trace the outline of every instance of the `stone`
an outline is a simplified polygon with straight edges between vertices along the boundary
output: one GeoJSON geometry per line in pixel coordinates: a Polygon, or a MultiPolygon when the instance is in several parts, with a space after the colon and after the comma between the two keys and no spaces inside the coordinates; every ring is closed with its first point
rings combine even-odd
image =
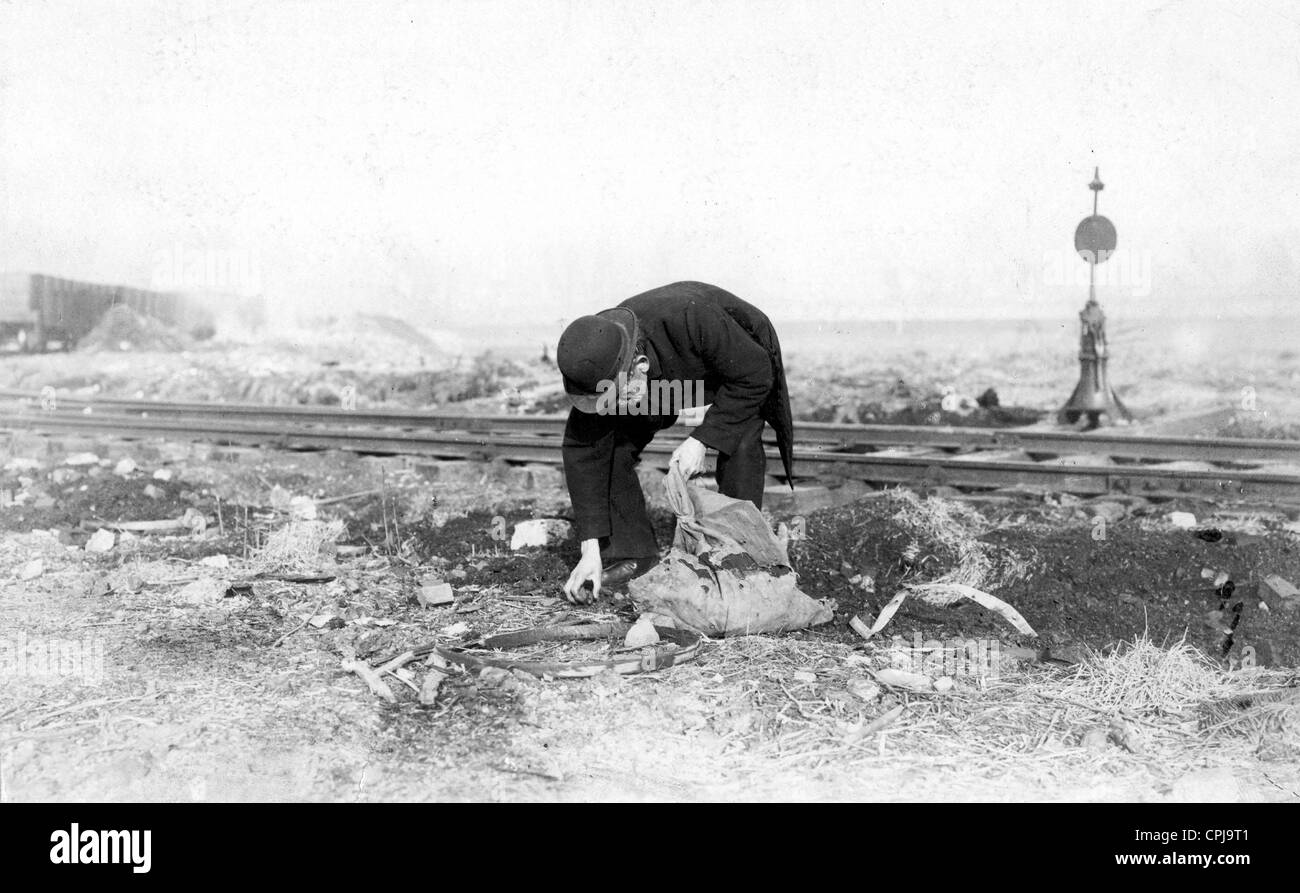
{"type": "Polygon", "coordinates": [[[1275,574],[1269,574],[1260,583],[1260,594],[1266,602],[1272,603],[1272,606],[1277,607],[1279,602],[1285,603],[1300,600],[1300,590],[1289,581],[1275,574]]]}
{"type": "Polygon", "coordinates": [[[629,648],[639,648],[660,642],[660,637],[655,628],[654,623],[649,615],[643,615],[632,626],[626,635],[624,645],[629,648]]]}
{"type": "Polygon", "coordinates": [[[215,604],[221,601],[230,587],[229,581],[223,579],[203,577],[189,583],[176,592],[175,600],[189,604],[215,604]]]}
{"type": "Polygon", "coordinates": [[[114,474],[121,476],[126,476],[132,473],[138,469],[136,462],[129,457],[125,457],[116,463],[113,470],[114,474]]]}
{"type": "Polygon", "coordinates": [[[72,468],[56,468],[50,474],[50,481],[56,485],[61,486],[83,478],[83,473],[72,468]]]}
{"type": "Polygon", "coordinates": [[[114,546],[116,542],[116,538],[113,532],[105,528],[99,528],[88,540],[85,547],[86,551],[94,553],[104,553],[110,551],[114,546]]]}
{"type": "Polygon", "coordinates": [[[557,545],[573,537],[574,529],[570,522],[559,519],[533,519],[517,523],[514,529],[510,544],[512,551],[532,547],[543,547],[557,545]]]}
{"type": "Polygon", "coordinates": [[[511,677],[510,671],[500,667],[493,667],[489,666],[484,668],[479,672],[478,679],[479,684],[483,686],[492,688],[499,687],[503,682],[511,677]]]}
{"type": "Polygon", "coordinates": [[[170,469],[160,468],[153,473],[153,479],[164,482],[170,481],[173,477],[173,473],[170,469]]]}
{"type": "Polygon", "coordinates": [[[422,581],[417,593],[417,599],[422,608],[434,607],[454,603],[454,590],[450,583],[437,580],[422,581]]]}
{"type": "Polygon", "coordinates": [[[1170,525],[1183,529],[1191,529],[1195,527],[1197,522],[1195,517],[1192,513],[1179,511],[1174,511],[1166,514],[1165,519],[1170,525]]]}
{"type": "Polygon", "coordinates": [[[44,572],[44,567],[42,559],[35,559],[23,565],[19,572],[19,579],[23,581],[29,581],[41,576],[44,572]]]}
{"type": "Polygon", "coordinates": [[[68,456],[64,460],[64,465],[75,466],[86,466],[98,464],[99,460],[98,455],[92,452],[79,452],[68,456]]]}
{"type": "Polygon", "coordinates": [[[188,527],[193,534],[200,535],[206,531],[208,521],[205,515],[192,507],[188,507],[179,520],[188,527]]]}

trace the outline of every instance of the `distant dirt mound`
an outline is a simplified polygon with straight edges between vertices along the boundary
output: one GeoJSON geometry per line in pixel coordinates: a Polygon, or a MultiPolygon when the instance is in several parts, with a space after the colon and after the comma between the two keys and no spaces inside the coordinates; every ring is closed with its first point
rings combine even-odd
{"type": "Polygon", "coordinates": [[[183,349],[188,344],[182,334],[158,320],[138,313],[125,305],[120,304],[112,307],[92,330],[78,342],[77,350],[87,352],[120,351],[167,351],[183,349]]]}
{"type": "Polygon", "coordinates": [[[378,314],[358,314],[353,328],[391,336],[436,353],[441,351],[433,340],[408,321],[390,316],[378,314]]]}

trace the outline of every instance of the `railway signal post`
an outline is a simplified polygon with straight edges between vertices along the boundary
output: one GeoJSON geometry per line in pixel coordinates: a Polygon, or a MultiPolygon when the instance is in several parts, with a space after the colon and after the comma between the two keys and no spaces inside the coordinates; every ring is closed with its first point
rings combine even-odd
{"type": "Polygon", "coordinates": [[[1089,299],[1081,313],[1080,378],[1071,397],[1058,412],[1057,419],[1061,424],[1075,424],[1086,414],[1089,428],[1095,428],[1106,422],[1131,421],[1132,417],[1109,385],[1107,369],[1108,349],[1105,333],[1105,316],[1096,299],[1095,275],[1096,265],[1109,259],[1117,244],[1117,232],[1111,221],[1097,213],[1099,192],[1105,188],[1095,167],[1094,180],[1088,185],[1094,195],[1093,214],[1081,221],[1076,230],[1074,240],[1076,250],[1089,265],[1089,299]]]}

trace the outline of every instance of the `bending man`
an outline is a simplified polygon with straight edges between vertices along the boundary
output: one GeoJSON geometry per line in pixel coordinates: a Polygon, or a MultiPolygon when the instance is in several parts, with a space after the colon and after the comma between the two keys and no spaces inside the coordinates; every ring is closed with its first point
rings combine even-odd
{"type": "Polygon", "coordinates": [[[582,553],[563,591],[572,602],[597,598],[603,585],[615,589],[659,562],[658,548],[635,467],[641,452],[658,431],[673,425],[682,410],[707,408],[701,422],[674,452],[670,463],[688,478],[704,469],[707,448],[717,451],[716,474],[720,493],[761,505],[766,479],[766,455],[761,441],[765,421],[774,427],[787,476],[791,474],[792,421],[779,341],[770,321],[761,311],[719,287],[696,282],[678,282],[634,296],[614,308],[575,320],[561,336],[556,358],[572,405],[563,441],[564,466],[582,553]]]}

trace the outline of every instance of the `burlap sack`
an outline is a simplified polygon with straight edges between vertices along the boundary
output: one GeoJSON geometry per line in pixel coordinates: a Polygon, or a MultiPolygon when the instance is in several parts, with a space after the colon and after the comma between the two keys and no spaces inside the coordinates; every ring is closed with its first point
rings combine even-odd
{"type": "Polygon", "coordinates": [[[629,593],[640,609],[673,616],[682,624],[711,636],[725,636],[785,632],[831,621],[832,609],[800,591],[785,548],[776,538],[758,509],[750,502],[699,489],[672,470],[665,480],[668,499],[677,515],[677,530],[670,554],[652,570],[629,583],[629,593]]]}

